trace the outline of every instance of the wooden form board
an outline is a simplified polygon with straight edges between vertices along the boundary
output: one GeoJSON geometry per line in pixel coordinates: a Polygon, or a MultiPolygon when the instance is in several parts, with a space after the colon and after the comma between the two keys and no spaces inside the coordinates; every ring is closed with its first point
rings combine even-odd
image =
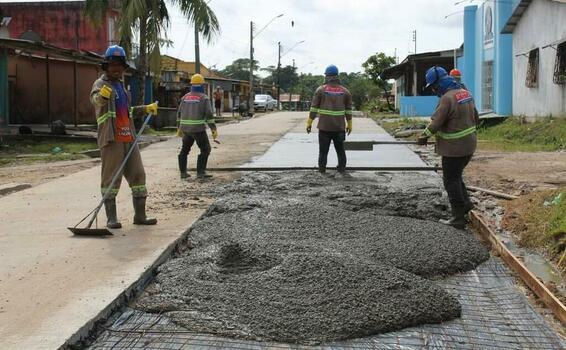
{"type": "Polygon", "coordinates": [[[488,226],[484,219],[479,213],[472,211],[470,217],[472,223],[478,230],[483,239],[489,242],[494,250],[498,252],[503,261],[515,272],[530,289],[533,293],[537,295],[563,325],[566,326],[566,308],[556,296],[533,274],[527,268],[504,244],[488,226]]]}

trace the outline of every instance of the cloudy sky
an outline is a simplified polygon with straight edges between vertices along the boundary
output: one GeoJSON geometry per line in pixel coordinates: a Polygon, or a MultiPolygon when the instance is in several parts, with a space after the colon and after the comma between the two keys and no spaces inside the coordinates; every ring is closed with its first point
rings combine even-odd
{"type": "MultiPolygon", "coordinates": [[[[362,63],[373,53],[382,52],[392,56],[396,53],[401,61],[414,49],[412,30],[417,30],[417,52],[423,52],[455,48],[461,46],[463,39],[463,9],[466,5],[482,3],[480,0],[251,0],[210,0],[209,6],[214,10],[220,22],[222,34],[209,44],[201,42],[201,60],[203,64],[221,69],[236,59],[249,56],[249,33],[250,21],[254,22],[258,31],[280,13],[284,16],[275,20],[254,40],[255,56],[263,67],[277,64],[277,43],[281,41],[284,52],[300,41],[305,41],[283,57],[281,65],[291,65],[294,58],[300,72],[321,73],[328,64],[336,64],[341,71],[360,71],[362,63]]],[[[190,61],[194,61],[194,30],[172,4],[170,11],[172,22],[167,35],[174,43],[173,47],[163,50],[166,54],[190,61]]],[[[15,0],[0,0],[1,3],[15,0]]]]}
{"type": "MultiPolygon", "coordinates": [[[[392,56],[397,49],[397,55],[401,61],[414,47],[412,30],[417,30],[417,51],[422,52],[456,48],[463,42],[463,8],[467,5],[482,2],[467,0],[460,4],[455,4],[458,0],[246,0],[212,0],[209,4],[219,18],[222,34],[210,44],[201,43],[201,60],[204,65],[222,68],[237,58],[249,56],[249,31],[250,21],[254,22],[259,30],[274,17],[280,14],[285,14],[274,21],[254,40],[255,56],[262,66],[277,65],[277,42],[281,42],[285,51],[301,41],[305,41],[282,58],[282,65],[291,65],[294,58],[300,72],[321,73],[326,65],[334,63],[343,71],[360,71],[362,63],[373,53],[382,52],[392,56]]],[[[192,27],[188,26],[180,13],[172,7],[172,23],[168,33],[175,46],[166,50],[167,54],[187,60],[194,61],[194,36],[192,27]]]]}

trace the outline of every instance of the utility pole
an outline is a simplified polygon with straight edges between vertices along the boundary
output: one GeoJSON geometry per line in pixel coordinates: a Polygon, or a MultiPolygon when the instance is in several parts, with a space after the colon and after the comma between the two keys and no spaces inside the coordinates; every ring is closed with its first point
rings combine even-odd
{"type": "Polygon", "coordinates": [[[200,74],[200,56],[199,37],[199,33],[197,25],[195,25],[195,69],[195,73],[200,74]]]}
{"type": "MultiPolygon", "coordinates": [[[[289,111],[291,111],[292,97],[292,84],[291,82],[289,89],[289,111]]],[[[293,65],[292,63],[293,70],[292,68],[292,73],[291,77],[293,75],[295,66],[295,59],[293,59],[293,65]]]]}
{"type": "Polygon", "coordinates": [[[413,33],[414,49],[414,54],[417,54],[417,30],[414,30],[413,33]]]}
{"type": "Polygon", "coordinates": [[[277,108],[279,111],[281,102],[280,99],[280,78],[281,58],[281,44],[282,43],[278,42],[278,55],[277,74],[277,100],[278,100],[277,104],[277,108]]]}
{"type": "Polygon", "coordinates": [[[254,94],[253,89],[254,91],[253,82],[253,63],[254,59],[253,55],[254,51],[253,46],[253,21],[250,21],[250,71],[249,75],[250,91],[249,101],[248,112],[252,116],[254,112],[254,94]]]}

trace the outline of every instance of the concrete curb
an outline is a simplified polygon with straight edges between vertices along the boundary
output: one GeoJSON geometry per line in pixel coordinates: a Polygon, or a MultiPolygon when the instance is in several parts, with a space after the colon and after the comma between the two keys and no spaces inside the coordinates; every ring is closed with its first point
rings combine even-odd
{"type": "Polygon", "coordinates": [[[125,306],[142,292],[146,288],[156,275],[158,267],[169,259],[186,240],[191,231],[194,224],[203,218],[208,209],[205,209],[188,228],[184,231],[171,243],[167,247],[151,265],[147,267],[140,277],[123,291],[102,310],[94,317],[81,327],[62,344],[58,349],[61,350],[73,350],[85,348],[94,337],[103,330],[104,325],[114,313],[125,306]]]}

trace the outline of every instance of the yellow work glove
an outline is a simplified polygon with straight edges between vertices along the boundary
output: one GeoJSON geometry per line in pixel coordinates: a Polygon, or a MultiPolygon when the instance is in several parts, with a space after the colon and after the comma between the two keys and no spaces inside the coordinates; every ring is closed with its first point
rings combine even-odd
{"type": "Polygon", "coordinates": [[[216,140],[218,138],[218,134],[217,130],[211,130],[213,140],[216,140]]]}
{"type": "Polygon", "coordinates": [[[312,129],[313,119],[312,120],[309,116],[307,119],[307,125],[306,130],[309,135],[312,129]]]}
{"type": "Polygon", "coordinates": [[[100,90],[99,92],[100,96],[101,96],[106,99],[110,99],[110,98],[112,94],[112,88],[106,85],[104,85],[100,90]]]}
{"type": "Polygon", "coordinates": [[[154,116],[157,115],[158,111],[158,106],[157,102],[155,102],[151,104],[145,106],[145,111],[146,113],[154,115],[154,116]]]}
{"type": "Polygon", "coordinates": [[[350,135],[353,129],[353,121],[351,120],[347,120],[347,125],[346,129],[347,135],[350,135]]]}
{"type": "Polygon", "coordinates": [[[180,128],[177,128],[176,135],[178,137],[183,137],[184,135],[180,128]]]}

